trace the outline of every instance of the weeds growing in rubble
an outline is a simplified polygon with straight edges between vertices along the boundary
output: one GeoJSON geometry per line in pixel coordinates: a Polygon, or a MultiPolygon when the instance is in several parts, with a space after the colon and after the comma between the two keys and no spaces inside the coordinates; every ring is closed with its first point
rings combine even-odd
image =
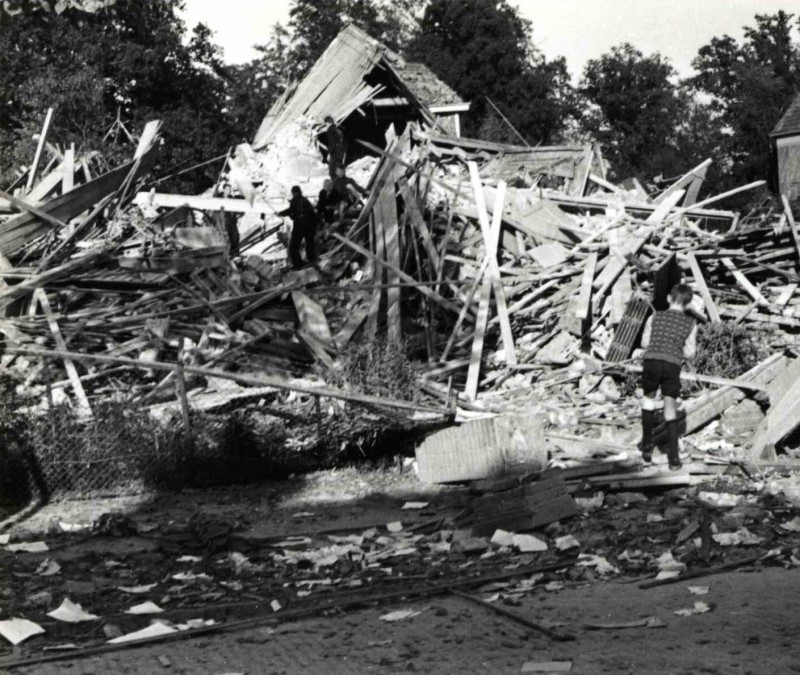
{"type": "Polygon", "coordinates": [[[375,337],[351,344],[339,358],[339,366],[326,375],[328,380],[332,386],[346,387],[364,394],[399,400],[414,401],[419,398],[419,386],[411,363],[406,354],[405,345],[401,342],[388,340],[375,337]]]}
{"type": "Polygon", "coordinates": [[[693,370],[699,374],[735,379],[767,357],[767,350],[758,340],[758,334],[733,322],[716,323],[707,323],[699,326],[697,340],[697,355],[693,364],[693,370]]]}

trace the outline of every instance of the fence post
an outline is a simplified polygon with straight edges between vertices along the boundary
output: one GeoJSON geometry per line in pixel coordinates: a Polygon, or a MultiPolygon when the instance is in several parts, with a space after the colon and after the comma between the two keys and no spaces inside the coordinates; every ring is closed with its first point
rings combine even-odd
{"type": "Polygon", "coordinates": [[[194,459],[191,456],[193,449],[190,421],[189,407],[185,384],[185,376],[183,360],[183,340],[181,340],[181,344],[175,369],[176,381],[176,394],[181,407],[183,426],[184,447],[190,460],[194,459]]]}
{"type": "Polygon", "coordinates": [[[48,357],[43,357],[42,362],[43,372],[46,390],[46,397],[48,408],[51,412],[54,406],[53,397],[51,376],[48,357]]]}

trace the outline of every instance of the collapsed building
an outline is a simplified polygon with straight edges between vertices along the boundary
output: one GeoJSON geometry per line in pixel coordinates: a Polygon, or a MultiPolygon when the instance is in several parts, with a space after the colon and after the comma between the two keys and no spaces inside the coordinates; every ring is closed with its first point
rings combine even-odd
{"type": "Polygon", "coordinates": [[[581,470],[572,479],[619,485],[680,485],[712,479],[729,460],[772,461],[800,422],[800,368],[795,351],[800,315],[800,239],[791,209],[743,220],[738,213],[717,208],[725,198],[761,183],[698,200],[708,160],[655,195],[634,180],[614,185],[598,145],[533,147],[462,138],[459,119],[470,107],[422,66],[408,63],[351,25],[336,38],[302,82],[286,91],[266,115],[252,142],[238,146],[226,162],[226,179],[237,196],[163,194],[147,188],[145,177],[158,149],[158,122],[146,126],[130,163],[94,177],[86,160],[58,150],[37,183],[36,162],[19,183],[0,195],[0,304],[4,370],[16,371],[33,398],[66,403],[89,419],[98,403],[124,395],[155,414],[180,413],[188,430],[189,410],[209,412],[254,404],[280,421],[302,409],[313,418],[334,415],[345,405],[404,414],[407,423],[462,424],[433,434],[416,449],[421,477],[433,481],[457,481],[553,467],[581,470]],[[683,421],[693,459],[678,476],[657,465],[642,471],[636,455],[638,401],[630,384],[640,335],[661,276],[677,270],[697,292],[692,314],[704,324],[731,322],[757,330],[762,350],[750,369],[731,378],[685,372],[685,380],[704,385],[686,400],[683,421]],[[285,226],[276,213],[285,207],[293,184],[313,198],[328,178],[323,133],[330,114],[347,138],[347,174],[367,191],[356,212],[323,231],[319,263],[297,271],[286,267],[285,226]],[[378,340],[401,346],[412,365],[416,394],[410,399],[363,390],[341,379],[341,359],[356,345],[378,340]],[[220,215],[237,217],[240,256],[231,258],[220,215]]]}

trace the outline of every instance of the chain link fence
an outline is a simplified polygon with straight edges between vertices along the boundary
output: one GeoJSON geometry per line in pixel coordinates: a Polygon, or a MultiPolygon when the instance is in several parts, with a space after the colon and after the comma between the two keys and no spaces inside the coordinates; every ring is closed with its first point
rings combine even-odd
{"type": "Polygon", "coordinates": [[[24,495],[37,493],[52,501],[135,495],[154,490],[254,482],[323,468],[362,455],[388,440],[394,453],[420,428],[406,414],[312,396],[290,395],[270,389],[257,390],[237,388],[202,396],[182,396],[182,387],[171,385],[162,392],[169,399],[151,407],[122,396],[92,405],[90,416],[67,403],[56,403],[50,391],[36,399],[21,399],[17,389],[4,387],[0,416],[0,433],[15,438],[0,451],[0,496],[19,501],[24,495]]]}

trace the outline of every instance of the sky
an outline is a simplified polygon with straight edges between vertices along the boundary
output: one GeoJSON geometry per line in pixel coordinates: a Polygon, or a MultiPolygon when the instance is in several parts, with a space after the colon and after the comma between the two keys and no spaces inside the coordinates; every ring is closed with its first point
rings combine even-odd
{"type": "MultiPolygon", "coordinates": [[[[682,77],[692,74],[691,62],[700,47],[713,37],[728,34],[738,39],[742,37],[742,26],[754,24],[754,14],[772,14],[781,9],[791,13],[800,11],[800,3],[783,0],[508,0],[519,7],[522,15],[533,22],[533,41],[549,59],[564,55],[574,79],[578,79],[587,61],[600,56],[618,44],[629,42],[647,55],[657,51],[669,58],[682,77]]],[[[184,19],[190,27],[202,21],[215,31],[217,43],[223,46],[226,62],[244,63],[255,56],[252,45],[266,43],[275,22],[287,22],[290,0],[186,0],[184,19]]]]}

